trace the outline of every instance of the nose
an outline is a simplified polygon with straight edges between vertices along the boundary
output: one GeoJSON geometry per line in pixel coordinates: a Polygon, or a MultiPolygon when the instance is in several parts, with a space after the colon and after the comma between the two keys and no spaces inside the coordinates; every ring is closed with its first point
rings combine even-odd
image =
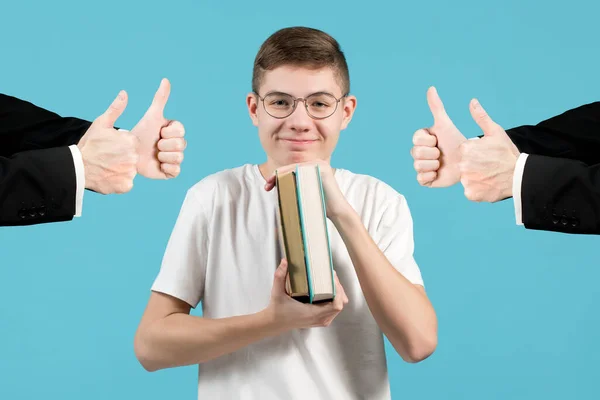
{"type": "Polygon", "coordinates": [[[299,100],[297,104],[296,108],[292,114],[287,117],[286,121],[289,125],[290,129],[297,132],[305,132],[310,129],[313,123],[313,119],[308,115],[304,102],[304,100],[299,100]]]}

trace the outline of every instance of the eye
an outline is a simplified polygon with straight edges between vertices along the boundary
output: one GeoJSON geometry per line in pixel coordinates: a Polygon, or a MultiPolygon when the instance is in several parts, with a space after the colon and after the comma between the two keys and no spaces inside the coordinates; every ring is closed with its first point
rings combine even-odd
{"type": "Polygon", "coordinates": [[[279,109],[290,108],[292,103],[291,99],[285,96],[271,96],[266,99],[267,101],[266,103],[268,107],[277,108],[279,109]]]}

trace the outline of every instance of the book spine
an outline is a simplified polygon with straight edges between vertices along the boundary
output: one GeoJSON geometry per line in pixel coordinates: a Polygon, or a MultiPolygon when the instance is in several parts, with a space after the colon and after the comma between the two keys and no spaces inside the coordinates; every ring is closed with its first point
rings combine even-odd
{"type": "Polygon", "coordinates": [[[327,240],[327,246],[332,282],[333,293],[333,297],[335,300],[336,292],[336,288],[334,276],[334,272],[332,256],[330,239],[328,227],[327,222],[327,217],[326,208],[325,197],[322,180],[320,167],[317,164],[317,169],[318,179],[320,187],[320,191],[322,202],[323,218],[327,240]]]}
{"type": "Polygon", "coordinates": [[[306,272],[308,284],[309,303],[313,303],[314,296],[314,292],[312,278],[310,270],[310,259],[307,244],[307,240],[305,228],[304,215],[303,211],[301,194],[300,185],[300,169],[297,165],[295,170],[296,178],[296,186],[297,198],[300,221],[303,242],[305,263],[306,267],[306,272]]]}

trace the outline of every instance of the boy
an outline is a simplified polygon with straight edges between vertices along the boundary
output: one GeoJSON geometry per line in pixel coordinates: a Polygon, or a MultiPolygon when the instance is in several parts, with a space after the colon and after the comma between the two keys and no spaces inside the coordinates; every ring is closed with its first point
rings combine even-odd
{"type": "Polygon", "coordinates": [[[329,162],[340,133],[349,123],[356,106],[356,97],[349,95],[349,75],[345,58],[335,39],[316,29],[297,27],[276,31],[262,45],[255,59],[252,89],[246,104],[268,159],[262,165],[245,165],[208,176],[189,189],[165,252],[164,259],[135,339],[136,356],[148,371],[200,363],[198,399],[390,399],[382,331],[405,361],[417,362],[431,355],[437,344],[437,319],[424,290],[420,271],[413,257],[412,219],[404,197],[379,180],[342,169],[331,169],[329,162]],[[279,252],[276,216],[277,200],[273,177],[275,169],[286,170],[298,163],[320,163],[321,167],[338,295],[333,303],[317,305],[302,304],[288,296],[285,289],[286,265],[279,252]],[[202,301],[203,317],[188,315],[202,301]]]}

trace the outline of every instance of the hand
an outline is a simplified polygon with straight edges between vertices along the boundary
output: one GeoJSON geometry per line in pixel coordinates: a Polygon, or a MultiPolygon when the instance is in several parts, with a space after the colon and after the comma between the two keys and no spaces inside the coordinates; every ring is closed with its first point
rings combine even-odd
{"type": "Polygon", "coordinates": [[[414,161],[414,167],[417,173],[417,180],[422,186],[433,187],[447,187],[458,183],[460,179],[460,173],[458,165],[460,160],[459,146],[467,140],[456,127],[446,112],[443,104],[435,88],[431,86],[427,92],[427,101],[434,119],[434,126],[417,130],[413,136],[413,146],[410,151],[414,161]]]}
{"type": "Polygon", "coordinates": [[[180,172],[180,166],[184,157],[183,152],[186,147],[186,142],[184,138],[185,131],[184,127],[180,122],[167,120],[164,116],[164,111],[170,92],[170,84],[167,79],[163,79],[150,106],[142,118],[131,131],[139,140],[139,160],[137,164],[137,173],[151,179],[167,179],[177,177],[180,172]]]}
{"type": "Polygon", "coordinates": [[[477,100],[473,99],[470,104],[470,110],[472,116],[484,133],[484,137],[463,143],[460,148],[462,160],[459,165],[461,176],[461,182],[464,188],[465,195],[469,200],[476,201],[495,202],[512,196],[512,188],[515,165],[520,153],[503,128],[492,120],[477,100]]]}
{"type": "Polygon", "coordinates": [[[283,259],[275,272],[273,286],[271,296],[271,301],[265,310],[275,325],[277,330],[281,332],[286,332],[290,330],[314,327],[328,327],[334,319],[343,309],[344,305],[348,303],[348,299],[338,279],[337,274],[335,274],[336,295],[332,302],[316,304],[308,304],[302,303],[292,298],[286,291],[287,264],[287,260],[283,259]]]}
{"type": "Polygon", "coordinates": [[[114,129],[114,124],[127,106],[127,95],[126,91],[121,91],[105,113],[95,119],[88,130],[79,141],[77,145],[82,155],[85,174],[85,188],[104,194],[119,193],[125,193],[131,190],[136,173],[136,165],[138,161],[138,137],[128,132],[120,132],[114,129]]]}
{"type": "MultiPolygon", "coordinates": [[[[297,165],[319,165],[323,187],[326,209],[326,214],[329,219],[333,219],[346,213],[352,211],[352,207],[348,202],[341,191],[335,178],[331,167],[327,162],[320,160],[315,160],[315,161],[296,164],[292,164],[276,169],[280,174],[295,170],[297,165]]],[[[276,182],[276,177],[274,173],[267,181],[264,188],[268,191],[272,190],[275,186],[276,182]]]]}

